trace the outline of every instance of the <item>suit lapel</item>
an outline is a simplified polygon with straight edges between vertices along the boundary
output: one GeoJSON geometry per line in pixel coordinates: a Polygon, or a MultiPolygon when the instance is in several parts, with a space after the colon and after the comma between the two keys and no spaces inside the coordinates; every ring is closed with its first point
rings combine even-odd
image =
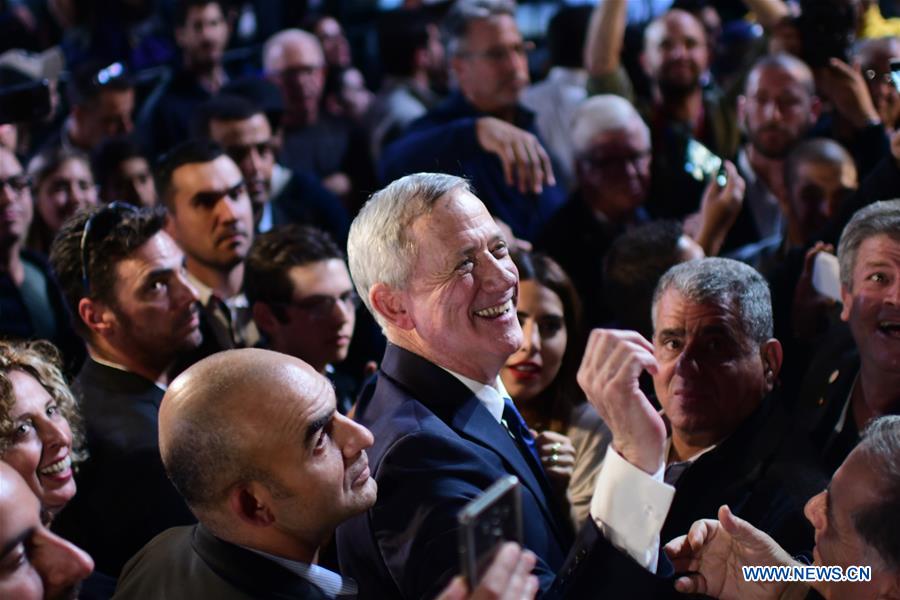
{"type": "Polygon", "coordinates": [[[557,513],[549,504],[551,500],[549,485],[545,476],[538,477],[504,427],[496,421],[475,395],[461,382],[444,370],[423,358],[392,344],[388,344],[381,369],[385,374],[393,379],[462,437],[497,454],[508,468],[534,495],[561,545],[567,547],[565,535],[557,513]]]}

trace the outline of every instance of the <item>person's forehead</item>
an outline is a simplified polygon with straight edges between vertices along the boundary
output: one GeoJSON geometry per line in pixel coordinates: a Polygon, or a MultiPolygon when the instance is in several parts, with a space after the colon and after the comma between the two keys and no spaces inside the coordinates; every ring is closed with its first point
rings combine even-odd
{"type": "Polygon", "coordinates": [[[185,26],[192,26],[196,21],[211,19],[219,19],[223,18],[222,10],[217,2],[212,2],[198,6],[193,6],[189,7],[185,15],[185,26]]]}
{"type": "Polygon", "coordinates": [[[167,233],[161,230],[132,252],[129,256],[118,263],[116,267],[121,280],[131,279],[140,281],[151,272],[162,269],[180,269],[184,258],[182,251],[167,233]]]}
{"type": "Polygon", "coordinates": [[[292,267],[288,272],[288,276],[292,284],[294,295],[304,297],[338,289],[342,291],[351,284],[350,277],[346,266],[341,259],[332,258],[292,267]]]}
{"type": "Polygon", "coordinates": [[[515,19],[510,15],[502,14],[480,19],[476,19],[470,22],[466,28],[465,41],[470,50],[475,50],[508,43],[521,41],[522,37],[519,31],[515,19]]]}
{"type": "Polygon", "coordinates": [[[689,14],[680,11],[669,14],[665,17],[662,23],[660,34],[660,42],[666,39],[688,37],[698,39],[705,39],[705,33],[701,23],[694,17],[689,14]]]}
{"type": "Polygon", "coordinates": [[[8,465],[0,462],[0,518],[0,550],[4,549],[13,541],[17,539],[30,529],[40,527],[39,508],[38,500],[19,475],[8,465]]]}
{"type": "Polygon", "coordinates": [[[855,167],[847,161],[837,163],[818,161],[809,161],[798,164],[797,168],[797,187],[812,184],[828,189],[841,185],[851,172],[855,173],[855,167]]]}
{"type": "Polygon", "coordinates": [[[146,159],[142,157],[136,156],[121,161],[118,166],[118,171],[127,176],[132,176],[140,174],[149,174],[149,165],[146,159]]]}
{"type": "Polygon", "coordinates": [[[900,263],[900,240],[895,239],[884,233],[881,233],[865,238],[860,244],[856,254],[854,273],[859,274],[859,270],[865,268],[866,264],[874,261],[883,262],[889,261],[900,263]]]}
{"type": "Polygon", "coordinates": [[[122,108],[130,109],[134,103],[134,88],[118,89],[110,89],[102,90],[98,97],[98,106],[101,111],[109,111],[118,110],[122,108]]]}
{"type": "Polygon", "coordinates": [[[548,287],[533,279],[520,281],[517,309],[535,315],[551,313],[553,314],[562,315],[564,308],[562,300],[558,294],[548,287]]]}
{"type": "Polygon", "coordinates": [[[211,119],[210,124],[210,132],[212,139],[221,144],[226,146],[238,144],[248,144],[265,142],[271,138],[271,130],[267,119],[263,113],[257,113],[245,119],[233,119],[227,120],[211,119]]]}
{"type": "Polygon", "coordinates": [[[321,36],[328,37],[337,36],[342,33],[341,25],[334,19],[330,17],[325,17],[318,22],[316,26],[316,33],[321,36]]]}
{"type": "Polygon", "coordinates": [[[484,205],[478,198],[468,191],[459,188],[446,194],[437,200],[431,212],[421,216],[413,221],[411,228],[415,233],[420,248],[424,243],[437,243],[451,253],[461,250],[460,244],[469,243],[483,236],[500,236],[500,231],[484,205]]]}
{"type": "Polygon", "coordinates": [[[624,151],[645,151],[650,149],[650,140],[645,129],[639,124],[630,119],[623,127],[600,133],[592,139],[588,150],[593,155],[601,158],[606,155],[613,155],[620,154],[624,151]]]}
{"type": "Polygon", "coordinates": [[[37,407],[43,407],[47,400],[51,399],[49,392],[30,374],[24,371],[16,369],[10,372],[8,376],[13,385],[13,389],[15,396],[15,405],[13,409],[13,416],[24,410],[31,410],[37,407]]]}
{"type": "Polygon", "coordinates": [[[797,93],[806,96],[810,95],[808,89],[804,84],[804,76],[796,70],[782,65],[775,64],[761,66],[753,70],[747,82],[746,91],[747,95],[752,96],[758,94],[764,94],[772,96],[776,96],[786,91],[797,93]]]}
{"type": "Polygon", "coordinates": [[[56,171],[53,172],[49,178],[50,180],[71,179],[92,179],[92,175],[88,166],[80,159],[73,158],[63,162],[56,171]]]}
{"type": "Polygon", "coordinates": [[[676,289],[670,288],[664,292],[657,305],[657,329],[678,328],[683,328],[687,331],[698,329],[713,325],[723,325],[734,330],[738,329],[739,317],[732,300],[727,298],[713,299],[703,302],[699,302],[687,297],[676,289]]]}
{"type": "Polygon", "coordinates": [[[9,177],[23,173],[23,168],[14,154],[5,149],[0,148],[0,177],[9,177]]]}
{"type": "Polygon", "coordinates": [[[302,67],[321,67],[324,63],[324,56],[320,44],[313,38],[303,38],[290,39],[283,44],[280,54],[280,69],[286,69],[302,67]]]}
{"type": "Polygon", "coordinates": [[[882,492],[878,474],[871,464],[871,458],[857,447],[848,456],[835,473],[829,486],[829,501],[831,505],[831,512],[835,519],[848,526],[852,526],[852,517],[856,512],[881,500],[882,492]]]}
{"type": "Polygon", "coordinates": [[[192,196],[198,192],[209,191],[221,191],[238,183],[241,179],[241,172],[232,159],[225,155],[221,155],[212,161],[207,162],[189,163],[179,166],[173,173],[172,182],[179,196],[192,196]]]}

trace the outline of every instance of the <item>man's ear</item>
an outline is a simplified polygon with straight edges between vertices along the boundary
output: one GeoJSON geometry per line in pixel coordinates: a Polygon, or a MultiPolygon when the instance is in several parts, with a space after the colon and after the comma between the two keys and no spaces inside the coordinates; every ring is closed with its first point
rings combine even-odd
{"type": "Polygon", "coordinates": [[[810,108],[810,122],[814,125],[818,120],[822,110],[822,102],[819,97],[814,95],[811,99],[810,108]]]}
{"type": "Polygon", "coordinates": [[[415,324],[406,308],[405,296],[402,291],[396,290],[384,283],[378,282],[369,289],[369,298],[372,308],[387,322],[401,330],[411,330],[415,328],[415,324]]]}
{"type": "Polygon", "coordinates": [[[252,317],[258,328],[271,339],[272,332],[278,329],[278,321],[272,311],[272,309],[266,302],[258,301],[252,305],[252,317]]]}
{"type": "Polygon", "coordinates": [[[761,356],[764,368],[764,374],[768,392],[773,389],[781,369],[783,358],[783,349],[780,342],[776,339],[772,338],[763,343],[761,350],[761,356]]]}
{"type": "Polygon", "coordinates": [[[78,314],[83,323],[95,334],[101,337],[107,336],[115,326],[116,320],[114,313],[103,303],[90,298],[83,298],[79,301],[78,308],[78,314]]]}
{"type": "Polygon", "coordinates": [[[266,527],[274,523],[275,517],[268,504],[271,496],[261,483],[251,481],[234,486],[228,491],[227,502],[228,510],[232,516],[236,517],[243,523],[256,527],[266,527]]]}
{"type": "Polygon", "coordinates": [[[843,284],[841,284],[841,298],[842,306],[840,315],[840,319],[845,322],[849,321],[850,313],[852,309],[852,292],[843,284]]]}
{"type": "Polygon", "coordinates": [[[747,108],[746,107],[747,99],[743,94],[738,96],[737,101],[737,122],[744,132],[746,133],[746,126],[745,121],[747,108]]]}

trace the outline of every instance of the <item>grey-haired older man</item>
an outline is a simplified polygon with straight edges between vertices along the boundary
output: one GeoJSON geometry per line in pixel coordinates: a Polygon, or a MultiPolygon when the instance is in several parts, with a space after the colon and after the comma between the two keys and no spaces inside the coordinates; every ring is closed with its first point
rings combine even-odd
{"type": "MultiPolygon", "coordinates": [[[[457,569],[457,511],[502,476],[515,474],[522,483],[524,545],[538,556],[537,574],[545,597],[645,596],[672,593],[671,584],[648,571],[656,566],[659,531],[674,490],[662,482],[661,463],[666,431],[646,398],[635,399],[625,394],[591,394],[592,401],[607,415],[621,454],[610,451],[598,481],[589,519],[573,541],[563,515],[552,499],[544,472],[530,445],[534,443],[497,375],[507,359],[523,342],[516,312],[518,275],[503,237],[494,220],[462,178],[437,174],[414,174],[395,181],[370,199],[351,226],[348,250],[350,267],[358,292],[381,325],[389,342],[377,379],[357,413],[358,420],[372,430],[376,441],[368,456],[380,491],[374,507],[337,528],[338,550],[343,571],[359,582],[360,598],[418,598],[433,595],[457,569]]],[[[602,360],[581,367],[586,381],[604,378],[602,360]]]]}

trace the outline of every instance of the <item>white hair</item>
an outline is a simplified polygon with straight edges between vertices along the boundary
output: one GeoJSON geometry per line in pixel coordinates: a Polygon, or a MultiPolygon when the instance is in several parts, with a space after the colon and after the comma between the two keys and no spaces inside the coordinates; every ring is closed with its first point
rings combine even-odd
{"type": "Polygon", "coordinates": [[[347,248],[349,268],[359,296],[379,324],[384,328],[385,323],[380,315],[372,308],[369,298],[369,291],[373,285],[380,282],[397,289],[403,289],[407,283],[417,252],[414,238],[410,234],[410,229],[414,221],[420,217],[429,214],[438,200],[450,192],[459,189],[470,191],[468,181],[452,175],[433,173],[417,173],[400,178],[371,196],[352,223],[349,234],[347,248]]]}
{"type": "Polygon", "coordinates": [[[263,46],[262,53],[264,71],[269,72],[273,70],[273,64],[283,51],[284,46],[291,43],[304,44],[316,49],[320,56],[323,57],[323,53],[320,42],[316,36],[306,31],[300,29],[293,28],[280,31],[270,36],[263,46]]]}
{"type": "Polygon", "coordinates": [[[579,106],[573,119],[571,132],[573,145],[576,156],[589,150],[592,140],[599,135],[611,131],[620,130],[636,127],[649,143],[650,137],[649,129],[632,104],[623,97],[610,94],[592,96],[583,101],[579,106]]]}

